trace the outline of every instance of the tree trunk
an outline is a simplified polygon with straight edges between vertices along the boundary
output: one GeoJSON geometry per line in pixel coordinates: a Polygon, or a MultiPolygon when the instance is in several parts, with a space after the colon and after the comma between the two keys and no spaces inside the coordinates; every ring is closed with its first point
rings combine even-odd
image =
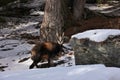
{"type": "Polygon", "coordinates": [[[80,21],[82,18],[84,11],[84,7],[86,0],[74,0],[73,7],[73,16],[75,21],[80,21]]]}
{"type": "Polygon", "coordinates": [[[40,40],[41,42],[48,41],[56,42],[60,41],[58,42],[62,41],[63,43],[62,39],[62,35],[64,30],[68,28],[67,27],[71,25],[72,27],[72,24],[76,24],[77,21],[81,20],[84,8],[85,0],[46,0],[45,12],[44,17],[40,30],[40,40]]]}
{"type": "Polygon", "coordinates": [[[67,22],[67,17],[66,15],[68,14],[67,9],[68,11],[67,6],[65,1],[67,0],[46,0],[45,12],[44,17],[40,30],[40,40],[41,42],[48,41],[57,42],[61,40],[62,40],[63,27],[65,27],[67,22]]]}

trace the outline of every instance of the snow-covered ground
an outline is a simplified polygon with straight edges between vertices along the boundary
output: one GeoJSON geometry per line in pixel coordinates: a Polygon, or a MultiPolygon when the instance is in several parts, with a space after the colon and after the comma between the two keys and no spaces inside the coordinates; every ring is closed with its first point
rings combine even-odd
{"type": "MultiPolygon", "coordinates": [[[[86,65],[82,65],[76,66],[75,63],[74,55],[67,55],[59,59],[63,59],[67,61],[65,64],[59,65],[57,67],[45,68],[38,68],[40,69],[35,68],[30,70],[29,67],[32,62],[33,61],[29,58],[28,60],[27,58],[30,57],[30,52],[29,52],[34,45],[29,44],[25,41],[27,40],[23,40],[20,38],[18,38],[20,34],[27,33],[27,34],[31,34],[35,36],[38,36],[39,34],[39,28],[35,28],[36,26],[42,19],[41,15],[45,14],[38,9],[36,10],[32,10],[29,18],[25,19],[26,21],[23,20],[24,24],[15,25],[14,28],[6,28],[0,29],[0,80],[120,80],[120,68],[112,67],[107,67],[102,64],[86,65]],[[17,36],[17,38],[12,38],[12,34],[13,35],[17,36]],[[19,61],[23,59],[27,59],[25,61],[21,62],[19,61]],[[37,14],[37,19],[36,17],[37,14]],[[34,16],[35,14],[35,18],[34,16]]],[[[94,41],[101,42],[99,41],[103,41],[107,39],[109,35],[120,35],[120,30],[103,29],[95,30],[85,31],[85,32],[74,35],[71,37],[80,38],[88,38],[94,41]]],[[[29,4],[24,6],[31,7],[36,7],[40,5],[42,0],[32,0],[34,1],[29,4]]],[[[102,10],[113,7],[114,6],[106,6],[100,7],[96,6],[92,6],[88,8],[92,10],[102,10]]],[[[9,24],[11,24],[11,18],[9,18],[8,23],[9,24]]],[[[14,19],[12,19],[16,21],[18,20],[14,19]]],[[[1,10],[3,8],[1,7],[0,7],[1,10]]],[[[108,10],[107,12],[109,12],[108,10]]]]}
{"type": "MultiPolygon", "coordinates": [[[[13,29],[1,29],[0,43],[0,67],[6,67],[2,69],[5,71],[1,71],[0,74],[0,80],[36,80],[34,79],[41,80],[120,80],[120,68],[112,67],[107,67],[102,64],[88,65],[83,65],[75,66],[75,64],[74,55],[67,55],[61,58],[62,59],[66,59],[67,63],[65,64],[60,65],[56,67],[46,68],[39,69],[35,68],[31,70],[30,71],[29,66],[32,62],[32,61],[30,58],[27,60],[23,62],[18,62],[22,59],[30,57],[30,52],[29,52],[34,45],[32,45],[28,44],[25,40],[17,39],[5,38],[5,35],[7,35],[12,32],[13,32],[13,29]],[[68,66],[68,64],[72,64],[72,66],[68,66]],[[71,57],[71,59],[69,59],[66,57],[71,57]],[[8,31],[5,31],[6,30],[8,31]],[[68,61],[69,60],[71,61],[68,61]]],[[[72,36],[73,39],[73,37],[78,38],[89,38],[92,40],[99,42],[105,40],[110,35],[120,35],[120,30],[114,29],[96,29],[98,30],[93,30],[82,32],[84,33],[79,33],[77,34],[72,36]]],[[[23,32],[32,34],[31,33],[31,31],[36,33],[40,33],[35,29],[33,28],[35,23],[28,23],[30,24],[25,24],[18,26],[14,29],[14,31],[18,31],[22,33],[23,32]]]]}
{"type": "Polygon", "coordinates": [[[0,80],[120,80],[120,70],[119,68],[107,67],[103,66],[105,65],[82,65],[80,66],[64,67],[49,68],[45,69],[36,69],[28,70],[24,70],[13,72],[6,72],[0,73],[0,80]]]}
{"type": "Polygon", "coordinates": [[[27,70],[27,65],[31,65],[30,64],[31,61],[28,60],[27,62],[23,63],[19,63],[20,60],[24,58],[26,58],[30,56],[30,54],[28,54],[30,50],[32,47],[33,46],[26,43],[21,42],[23,41],[15,40],[3,40],[1,41],[0,42],[0,47],[1,45],[0,50],[0,66],[8,66],[4,69],[5,71],[9,70],[13,71],[14,70],[25,69],[26,68],[27,70]]]}
{"type": "MultiPolygon", "coordinates": [[[[4,40],[0,41],[0,68],[1,66],[5,66],[7,67],[2,70],[7,71],[17,71],[24,70],[28,70],[30,65],[32,64],[32,60],[28,57],[30,57],[30,51],[34,45],[31,45],[23,41],[17,40],[11,40],[7,39],[9,40],[4,40]],[[29,58],[29,59],[22,62],[19,62],[24,59],[27,58],[25,59],[29,58]]],[[[70,55],[66,54],[66,55],[60,58],[60,60],[64,60],[67,62],[64,64],[58,66],[68,66],[75,65],[74,56],[75,55],[70,55]]]]}
{"type": "Polygon", "coordinates": [[[18,25],[14,25],[14,28],[3,28],[3,29],[0,29],[0,39],[5,38],[5,36],[13,34],[13,33],[18,33],[16,35],[19,35],[24,33],[28,33],[35,36],[38,36],[39,35],[39,28],[36,29],[35,27],[39,24],[38,22],[28,22],[28,23],[23,23],[18,25]],[[3,35],[4,35],[4,36],[3,35]],[[3,37],[2,37],[3,36],[3,37]]]}

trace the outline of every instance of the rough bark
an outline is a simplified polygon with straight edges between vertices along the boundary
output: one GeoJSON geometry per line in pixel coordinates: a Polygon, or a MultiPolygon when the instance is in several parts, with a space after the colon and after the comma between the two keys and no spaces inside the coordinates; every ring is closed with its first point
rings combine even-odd
{"type": "Polygon", "coordinates": [[[74,0],[73,7],[73,12],[74,20],[77,21],[81,20],[83,15],[84,9],[84,7],[86,0],[74,0]]]}
{"type": "Polygon", "coordinates": [[[44,17],[40,30],[40,40],[41,42],[45,41],[49,41],[58,42],[58,40],[60,40],[63,33],[63,27],[65,27],[66,25],[67,18],[66,20],[67,16],[67,10],[66,3],[65,1],[67,0],[46,0],[45,13],[44,17]]]}

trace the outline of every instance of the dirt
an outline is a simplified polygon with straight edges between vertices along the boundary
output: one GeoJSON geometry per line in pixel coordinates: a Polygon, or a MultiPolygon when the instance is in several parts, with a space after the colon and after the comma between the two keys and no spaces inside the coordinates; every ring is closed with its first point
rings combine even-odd
{"type": "Polygon", "coordinates": [[[73,26],[71,26],[65,31],[65,35],[69,37],[70,39],[71,35],[81,32],[88,30],[95,29],[120,29],[120,17],[111,18],[98,16],[97,17],[93,17],[86,20],[83,20],[79,22],[77,22],[77,25],[73,26]]]}

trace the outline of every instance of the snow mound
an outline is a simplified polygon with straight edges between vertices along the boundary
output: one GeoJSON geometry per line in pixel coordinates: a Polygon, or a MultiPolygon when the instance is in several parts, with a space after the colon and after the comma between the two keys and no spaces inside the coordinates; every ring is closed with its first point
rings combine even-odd
{"type": "Polygon", "coordinates": [[[97,42],[101,42],[106,40],[108,37],[108,36],[113,35],[120,35],[120,30],[116,29],[97,29],[95,30],[90,30],[80,33],[73,35],[72,34],[72,38],[83,39],[84,38],[88,38],[93,41],[97,42]]]}
{"type": "Polygon", "coordinates": [[[98,64],[100,65],[83,65],[79,66],[67,67],[57,67],[44,69],[40,69],[26,70],[14,72],[4,72],[0,74],[0,80],[36,80],[34,79],[39,80],[120,80],[120,75],[119,77],[120,71],[120,69],[119,68],[105,67],[104,65],[98,64]]]}

